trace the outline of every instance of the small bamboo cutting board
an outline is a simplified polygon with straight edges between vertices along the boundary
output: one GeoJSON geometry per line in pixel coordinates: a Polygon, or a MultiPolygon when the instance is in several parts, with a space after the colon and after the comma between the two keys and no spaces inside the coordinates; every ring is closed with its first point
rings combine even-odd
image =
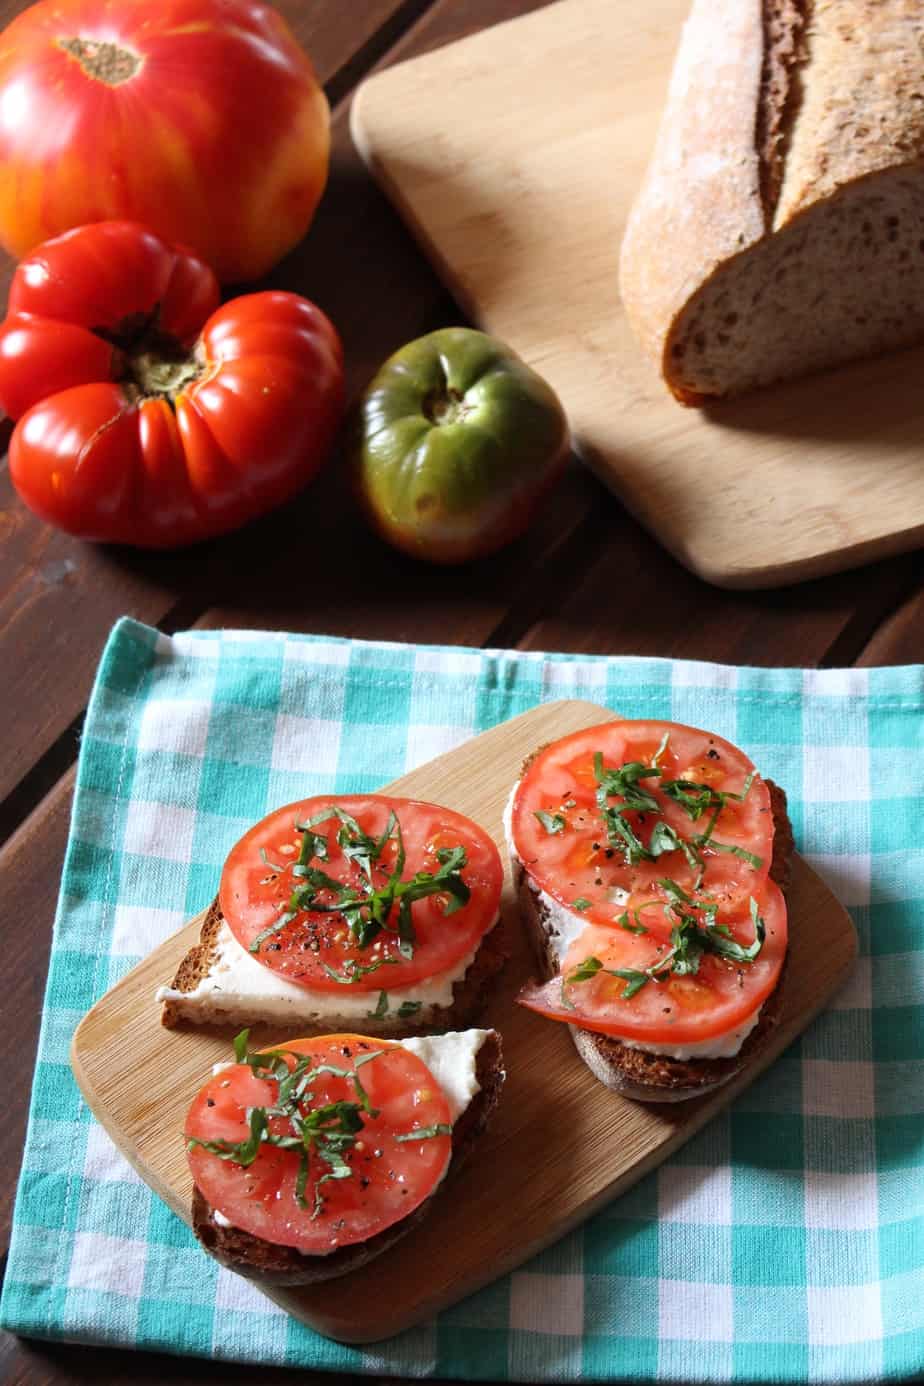
{"type": "MultiPolygon", "coordinates": [[[[848,974],[856,954],[856,935],[850,918],[820,879],[798,858],[789,902],[791,939],[780,1025],[755,1063],[718,1092],[689,1103],[657,1107],[633,1103],[605,1090],[578,1059],[565,1026],[545,1021],[514,1004],[513,997],[531,968],[517,920],[508,873],[503,909],[514,951],[483,1022],[501,1030],[508,1077],[494,1124],[466,1167],[437,1196],[428,1218],[395,1247],[348,1278],[300,1290],[266,1290],[287,1311],[327,1336],[349,1342],[377,1341],[421,1321],[512,1269],[582,1221],[676,1150],[777,1056],[819,1011],[848,974]]],[[[192,1185],[185,1158],[182,1128],[188,1105],[216,1062],[229,1057],[231,1033],[163,1030],[153,993],[171,979],[182,956],[197,939],[201,915],[151,955],[102,998],[78,1027],[72,1045],[72,1066],[88,1105],[141,1176],[188,1223],[192,1185]]],[[[445,803],[484,824],[503,848],[502,809],[525,756],[544,742],[613,717],[610,712],[588,702],[548,703],[484,734],[392,783],[386,792],[445,803]]],[[[277,1030],[254,1031],[254,1039],[268,1044],[284,1037],[277,1030]]]]}
{"type": "MultiPolygon", "coordinates": [[[[362,86],[353,105],[353,136],[366,162],[472,320],[507,341],[556,388],[570,416],[577,451],[634,515],[687,567],[720,587],[765,587],[831,573],[924,543],[924,350],[902,353],[701,410],[685,409],[672,399],[633,339],[617,293],[617,260],[625,222],[655,138],[671,67],[689,0],[563,0],[551,6],[375,75],[362,86]]],[[[670,255],[670,245],[653,245],[652,255],[670,255]]]]}

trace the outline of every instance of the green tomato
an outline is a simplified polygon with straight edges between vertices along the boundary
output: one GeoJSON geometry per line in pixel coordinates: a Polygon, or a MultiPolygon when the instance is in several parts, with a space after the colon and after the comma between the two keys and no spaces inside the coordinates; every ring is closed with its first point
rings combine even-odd
{"type": "Polygon", "coordinates": [[[385,362],[367,389],[360,404],[353,456],[354,480],[358,496],[374,527],[386,540],[407,553],[437,563],[453,563],[481,557],[494,551],[527,529],[539,498],[555,481],[568,459],[569,435],[564,411],[553,389],[506,345],[481,332],[449,327],[410,342],[385,362]]]}

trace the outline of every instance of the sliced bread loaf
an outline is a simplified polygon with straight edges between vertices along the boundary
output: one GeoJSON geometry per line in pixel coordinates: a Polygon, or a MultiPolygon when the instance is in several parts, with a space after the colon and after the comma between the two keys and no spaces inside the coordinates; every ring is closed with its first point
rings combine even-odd
{"type": "Polygon", "coordinates": [[[678,400],[691,405],[924,340],[924,9],[919,0],[694,0],[677,57],[656,148],[625,233],[620,266],[621,293],[633,328],[678,400]]]}

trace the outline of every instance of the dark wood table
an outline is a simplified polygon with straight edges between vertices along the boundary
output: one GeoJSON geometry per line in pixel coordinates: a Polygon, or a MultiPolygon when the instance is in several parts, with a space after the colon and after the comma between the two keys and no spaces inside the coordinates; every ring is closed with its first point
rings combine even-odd
{"type": "MultiPolygon", "coordinates": [[[[370,537],[346,501],[336,455],[319,483],[294,505],[235,536],[183,554],[149,555],[93,548],[47,529],[17,502],[5,467],[0,474],[0,705],[6,722],[0,776],[0,892],[5,944],[4,1015],[0,1043],[8,1106],[0,1131],[0,1211],[5,1246],[20,1155],[81,722],[102,645],[115,618],[128,613],[167,632],[188,627],[248,626],[395,640],[625,654],[650,654],[768,665],[840,666],[902,663],[921,659],[924,600],[921,558],[912,554],[834,578],[770,592],[723,592],[696,580],[663,551],[577,463],[527,538],[497,557],[471,569],[437,571],[403,559],[370,537]],[[336,526],[316,519],[336,513],[336,526]]],[[[327,310],[344,337],[352,397],[393,349],[426,331],[465,320],[367,174],[349,138],[347,113],[355,86],[371,71],[539,7],[545,0],[278,0],[314,60],[335,112],[330,185],[311,233],[272,275],[271,284],[305,293],[327,310]]],[[[26,1343],[0,1338],[3,1382],[34,1386],[83,1382],[244,1383],[251,1369],[131,1353],[26,1343]]],[[[260,1370],[261,1383],[292,1381],[290,1371],[260,1370]]],[[[17,0],[0,0],[0,24],[25,6],[17,0]]],[[[4,289],[12,266],[3,262],[4,289]]]]}

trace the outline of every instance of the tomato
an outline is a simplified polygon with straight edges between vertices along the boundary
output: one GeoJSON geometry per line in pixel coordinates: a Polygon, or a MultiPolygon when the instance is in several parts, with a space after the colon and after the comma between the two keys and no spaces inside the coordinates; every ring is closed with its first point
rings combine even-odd
{"type": "MultiPolygon", "coordinates": [[[[733,1031],[747,1021],[776,986],[788,946],[786,905],[778,887],[768,879],[756,904],[766,929],[763,943],[754,961],[734,962],[708,953],[704,954],[694,975],[678,975],[670,971],[667,958],[670,945],[660,933],[633,934],[617,927],[590,923],[573,942],[562,963],[561,975],[544,985],[528,985],[517,998],[521,1004],[549,1018],[607,1035],[672,1046],[693,1044],[733,1031]],[[611,975],[613,968],[640,974],[660,964],[664,967],[659,980],[650,979],[632,994],[631,979],[611,975]],[[603,967],[585,980],[568,980],[589,957],[597,959],[603,967]]],[[[725,922],[729,937],[745,948],[754,943],[755,929],[748,910],[725,922]]]]}
{"type": "Polygon", "coordinates": [[[0,39],[0,242],[17,257],[76,225],[121,218],[143,222],[166,239],[190,245],[227,281],[259,278],[306,232],[326,182],[329,146],[329,110],[308,58],[275,8],[253,0],[43,0],[16,17],[0,39]]]}
{"type": "Polygon", "coordinates": [[[133,222],[106,222],[78,228],[46,243],[18,265],[11,287],[8,316],[0,328],[0,403],[18,423],[10,444],[10,473],[21,498],[43,519],[79,537],[155,548],[178,546],[226,532],[287,500],[316,474],[334,434],[342,409],[342,355],[336,330],[316,306],[292,293],[270,292],[244,296],[219,307],[217,280],[194,253],[173,246],[133,222]]]}
{"type": "MultiPolygon", "coordinates": [[[[366,992],[401,988],[455,967],[475,949],[497,919],[504,871],[495,843],[475,822],[449,809],[412,799],[354,796],[320,796],[277,809],[253,828],[234,846],[223,871],[219,895],[221,911],[236,938],[262,965],[307,988],[337,992],[347,985],[366,992]],[[348,843],[337,842],[346,830],[332,807],[348,815],[370,837],[381,838],[395,814],[407,857],[401,876],[405,882],[419,872],[435,875],[441,868],[440,854],[462,846],[467,858],[460,875],[471,896],[466,904],[452,912],[450,892],[441,890],[409,904],[414,936],[411,956],[404,956],[397,931],[399,910],[395,904],[386,913],[386,927],[361,945],[343,913],[336,911],[338,891],[322,888],[314,903],[319,909],[292,908],[292,894],[304,884],[297,859],[305,837],[294,825],[312,821],[312,831],[323,839],[325,856],[311,856],[310,867],[364,895],[370,885],[348,843]]],[[[371,884],[378,890],[397,869],[398,834],[393,830],[378,859],[370,862],[371,884]]]]}
{"type": "MultiPolygon", "coordinates": [[[[515,850],[536,885],[569,908],[576,899],[587,900],[586,919],[611,925],[622,913],[670,898],[661,882],[667,877],[687,892],[700,891],[716,900],[720,916],[734,912],[761,889],[771,865],[774,828],[768,789],[744,753],[719,736],[671,722],[621,720],[579,731],[546,747],[533,759],[517,788],[511,814],[515,850]],[[617,770],[632,762],[651,767],[657,756],[657,772],[637,779],[637,786],[654,800],[657,808],[642,811],[626,808],[622,818],[646,853],[637,853],[609,830],[597,800],[596,754],[602,755],[603,770],[617,770]],[[694,816],[668,790],[678,782],[692,800],[698,795],[709,805],[694,816]],[[655,860],[647,859],[653,833],[664,834],[668,828],[688,846],[668,848],[662,835],[655,860]],[[744,796],[720,802],[718,794],[744,796]],[[709,826],[717,807],[719,811],[713,827],[709,826]]],[[[644,922],[655,931],[670,932],[661,910],[648,910],[644,922]]],[[[607,807],[618,810],[624,799],[616,794],[607,799],[607,807]]]]}
{"type": "Polygon", "coordinates": [[[410,555],[438,563],[454,563],[488,555],[527,529],[539,501],[561,473],[568,456],[568,427],[562,406],[549,385],[505,345],[480,332],[457,328],[437,331],[406,345],[386,362],[368,387],[360,406],[353,462],[356,493],[371,523],[384,539],[410,555]]]}
{"type": "MultiPolygon", "coordinates": [[[[301,1055],[311,1055],[312,1066],[325,1064],[359,1077],[373,1111],[360,1111],[362,1126],[342,1154],[351,1174],[319,1183],[332,1167],[313,1148],[302,1203],[296,1197],[301,1155],[297,1150],[263,1143],[252,1165],[242,1165],[195,1144],[187,1155],[194,1182],[209,1204],[238,1228],[278,1245],[291,1246],[306,1254],[325,1254],[339,1247],[364,1242],[410,1214],[433,1192],[445,1173],[451,1159],[451,1135],[441,1132],[414,1141],[395,1139],[418,1129],[452,1126],[447,1099],[423,1061],[398,1044],[346,1034],[291,1041],[284,1046],[289,1072],[301,1055]],[[356,1060],[375,1052],[379,1056],[354,1067],[356,1060]]],[[[184,1130],[187,1140],[236,1143],[248,1139],[252,1109],[275,1106],[280,1088],[276,1079],[257,1077],[249,1065],[235,1064],[214,1074],[199,1091],[188,1112],[184,1130]]],[[[359,1097],[352,1076],[317,1074],[298,1106],[302,1117],[328,1103],[356,1103],[359,1097]]],[[[269,1117],[268,1132],[279,1137],[294,1132],[288,1116],[269,1117]]]]}

